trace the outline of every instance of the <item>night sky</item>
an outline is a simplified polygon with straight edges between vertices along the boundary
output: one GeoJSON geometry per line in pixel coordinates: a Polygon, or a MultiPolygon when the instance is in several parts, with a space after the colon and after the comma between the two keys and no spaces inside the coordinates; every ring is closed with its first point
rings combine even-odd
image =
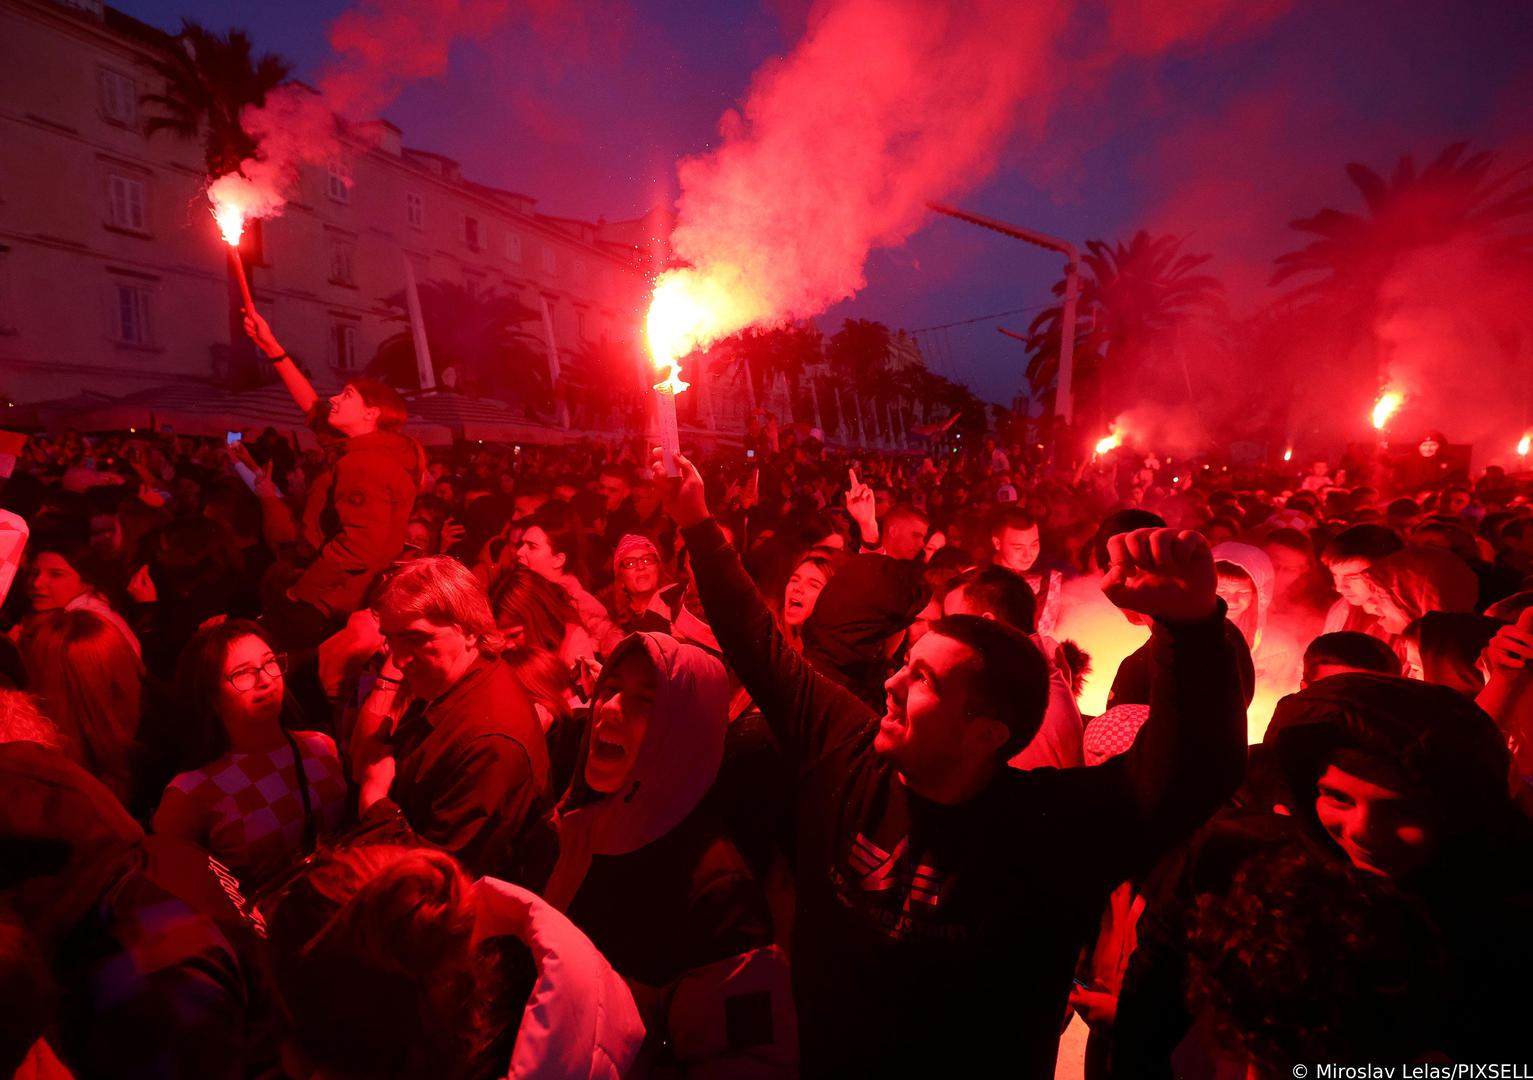
{"type": "MultiPolygon", "coordinates": [[[[1298,245],[1284,233],[1287,221],[1325,206],[1352,209],[1360,202],[1342,170],[1353,159],[1387,172],[1404,152],[1425,160],[1456,139],[1501,151],[1504,166],[1533,160],[1533,6],[1525,0],[1249,1],[1270,17],[1164,55],[1122,61],[1090,78],[1070,79],[1045,117],[1018,124],[993,173],[954,201],[972,210],[1077,240],[1126,237],[1139,227],[1186,236],[1188,250],[1211,252],[1239,310],[1262,302],[1271,256],[1298,245]]],[[[385,111],[411,145],[457,158],[470,178],[531,194],[543,212],[589,218],[635,217],[654,202],[675,197],[674,161],[710,148],[720,114],[740,100],[760,62],[792,49],[810,6],[800,0],[639,3],[565,3],[536,35],[517,23],[456,48],[448,75],[410,87],[385,111]]],[[[935,219],[903,248],[873,253],[863,294],[820,318],[828,332],[847,316],[883,319],[892,326],[919,329],[1043,304],[1060,267],[1056,257],[955,222],[935,219]]],[[[186,15],[217,29],[244,27],[260,46],[293,60],[300,76],[311,79],[328,56],[324,24],[349,5],[343,0],[121,0],[123,11],[170,30],[186,15]]],[[[1028,311],[922,335],[930,366],[1003,403],[1019,391],[1025,361],[1021,345],[996,333],[998,325],[1024,330],[1028,311]]]]}

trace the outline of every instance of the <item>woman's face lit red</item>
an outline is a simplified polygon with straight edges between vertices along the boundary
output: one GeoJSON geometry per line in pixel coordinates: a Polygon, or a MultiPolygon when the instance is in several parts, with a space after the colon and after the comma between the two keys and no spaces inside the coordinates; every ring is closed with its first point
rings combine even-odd
{"type": "Polygon", "coordinates": [[[632,596],[647,596],[655,591],[659,584],[659,559],[655,553],[643,550],[618,561],[618,576],[624,589],[632,596]]]}
{"type": "Polygon", "coordinates": [[[1399,607],[1388,593],[1376,585],[1372,585],[1363,606],[1364,611],[1377,617],[1381,628],[1389,634],[1402,634],[1409,625],[1411,620],[1399,607]]]}
{"type": "Polygon", "coordinates": [[[565,556],[554,551],[546,532],[536,525],[524,530],[517,552],[518,562],[547,580],[556,581],[562,576],[566,560],[565,556]]]}
{"type": "Polygon", "coordinates": [[[797,629],[801,627],[813,611],[819,596],[827,582],[827,577],[820,567],[808,563],[799,565],[790,578],[785,589],[783,608],[783,619],[786,626],[797,629]]]}
{"type": "Polygon", "coordinates": [[[284,677],[277,669],[274,653],[270,645],[257,636],[247,635],[231,642],[225,655],[219,690],[219,713],[225,727],[231,734],[276,723],[281,713],[285,687],[284,677]],[[242,690],[236,689],[236,683],[250,688],[242,690]]]}
{"type": "Polygon", "coordinates": [[[29,594],[33,609],[38,612],[62,609],[72,601],[89,590],[88,586],[64,557],[54,552],[43,552],[33,560],[29,594]]]}

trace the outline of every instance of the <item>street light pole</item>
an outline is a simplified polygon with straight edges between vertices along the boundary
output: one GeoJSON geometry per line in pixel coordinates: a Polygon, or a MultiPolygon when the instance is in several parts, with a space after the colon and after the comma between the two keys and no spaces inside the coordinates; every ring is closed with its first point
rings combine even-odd
{"type": "Polygon", "coordinates": [[[1067,426],[1073,422],[1072,384],[1073,380],[1073,349],[1079,289],[1079,257],[1077,248],[1072,242],[1017,225],[982,216],[934,202],[928,202],[928,209],[1046,249],[1063,253],[1067,259],[1065,289],[1061,322],[1061,340],[1056,389],[1055,415],[1067,426]]]}

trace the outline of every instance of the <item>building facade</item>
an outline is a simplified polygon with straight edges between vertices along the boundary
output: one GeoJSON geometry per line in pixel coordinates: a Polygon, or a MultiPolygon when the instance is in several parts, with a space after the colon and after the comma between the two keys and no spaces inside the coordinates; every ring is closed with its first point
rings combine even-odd
{"type": "MultiPolygon", "coordinates": [[[[187,380],[224,384],[238,378],[247,348],[234,320],[226,250],[207,210],[201,142],[163,133],[147,137],[141,96],[162,89],[149,62],[171,42],[167,34],[92,0],[0,0],[0,392],[19,402],[64,397],[86,390],[121,393],[187,380]]],[[[402,292],[407,258],[418,282],[445,281],[518,297],[541,317],[527,327],[542,338],[546,303],[557,349],[565,358],[601,340],[633,347],[635,363],[644,363],[638,342],[656,251],[649,237],[669,235],[658,215],[613,224],[540,215],[533,198],[469,181],[450,158],[404,146],[400,130],[382,119],[349,126],[344,165],[305,169],[285,211],[262,225],[251,281],[257,303],[281,339],[316,374],[341,379],[367,365],[381,341],[404,328],[387,299],[402,292]]]]}

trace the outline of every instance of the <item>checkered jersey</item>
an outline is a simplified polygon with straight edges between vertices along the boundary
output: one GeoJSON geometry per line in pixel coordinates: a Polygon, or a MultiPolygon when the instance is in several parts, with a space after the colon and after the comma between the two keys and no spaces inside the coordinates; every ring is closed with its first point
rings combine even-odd
{"type": "Polygon", "coordinates": [[[1090,722],[1085,729],[1082,746],[1084,761],[1087,766],[1094,766],[1125,752],[1132,747],[1142,726],[1149,716],[1149,706],[1128,704],[1114,706],[1090,722]]]}
{"type": "MultiPolygon", "coordinates": [[[[231,752],[208,765],[176,776],[168,787],[187,797],[203,820],[202,841],[209,852],[232,869],[246,885],[257,884],[278,873],[304,854],[304,808],[289,744],[259,754],[231,752]]],[[[348,790],[336,748],[330,737],[318,732],[293,732],[293,737],[300,746],[314,814],[316,833],[321,836],[337,828],[343,816],[348,790]]]]}

